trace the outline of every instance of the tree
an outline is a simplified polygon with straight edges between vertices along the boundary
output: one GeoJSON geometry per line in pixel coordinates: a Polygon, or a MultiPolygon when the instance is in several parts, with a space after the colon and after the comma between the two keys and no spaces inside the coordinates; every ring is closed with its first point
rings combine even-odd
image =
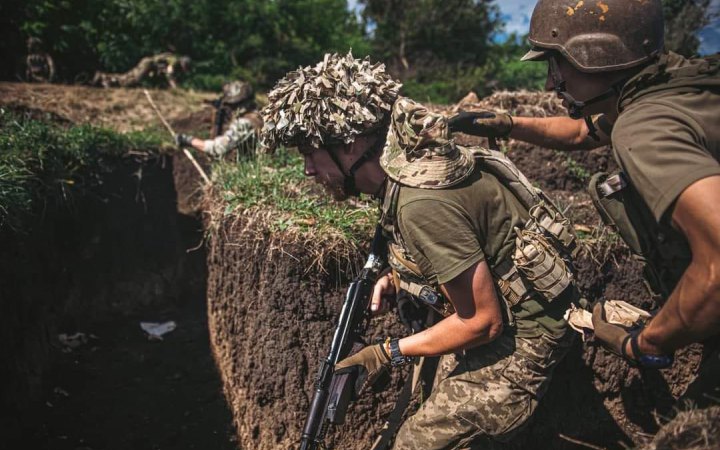
{"type": "Polygon", "coordinates": [[[665,40],[666,48],[686,56],[692,56],[697,54],[700,42],[697,36],[698,31],[708,24],[710,20],[709,10],[710,0],[663,0],[663,11],[665,19],[665,40]]]}

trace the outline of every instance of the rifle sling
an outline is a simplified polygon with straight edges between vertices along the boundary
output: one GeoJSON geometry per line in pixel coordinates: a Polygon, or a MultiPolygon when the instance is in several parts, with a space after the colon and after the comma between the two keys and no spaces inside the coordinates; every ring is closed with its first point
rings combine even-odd
{"type": "Polygon", "coordinates": [[[427,398],[432,388],[433,379],[439,361],[439,357],[420,357],[409,372],[405,382],[392,411],[388,417],[378,437],[371,448],[371,450],[387,450],[390,444],[394,438],[402,422],[403,415],[409,404],[419,380],[423,387],[423,398],[427,398]]]}

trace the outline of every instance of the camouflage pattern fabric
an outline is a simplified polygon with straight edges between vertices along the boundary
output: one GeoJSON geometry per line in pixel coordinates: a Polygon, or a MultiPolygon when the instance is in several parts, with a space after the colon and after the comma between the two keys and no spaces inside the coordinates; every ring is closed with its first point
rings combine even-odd
{"type": "Polygon", "coordinates": [[[541,398],[547,390],[554,369],[567,352],[573,341],[573,333],[569,330],[561,339],[555,340],[544,334],[537,338],[517,338],[507,332],[491,343],[461,353],[442,356],[437,370],[434,389],[416,414],[407,419],[399,431],[393,450],[412,450],[487,449],[494,448],[516,436],[534,412],[541,398]]]}
{"type": "Polygon", "coordinates": [[[26,59],[26,80],[29,82],[50,82],[53,80],[55,72],[53,60],[47,53],[35,53],[33,54],[29,54],[26,59]]]}
{"type": "Polygon", "coordinates": [[[308,145],[317,148],[323,145],[353,142],[356,136],[369,133],[386,123],[392,106],[397,97],[401,84],[387,75],[384,64],[371,64],[368,59],[358,60],[349,53],[344,56],[336,54],[326,54],[323,60],[314,67],[308,66],[289,73],[279,81],[268,95],[268,104],[261,112],[264,125],[262,136],[264,146],[271,150],[281,145],[289,146],[308,145]]]}
{"type": "Polygon", "coordinates": [[[433,189],[441,189],[459,183],[472,173],[474,166],[474,157],[469,149],[455,145],[454,141],[449,138],[447,120],[444,116],[430,112],[423,106],[407,98],[399,98],[393,107],[390,125],[384,149],[379,163],[391,179],[406,186],[433,189]]]}
{"type": "Polygon", "coordinates": [[[204,152],[215,157],[219,157],[225,154],[229,151],[237,149],[239,155],[250,155],[255,153],[256,147],[258,142],[256,129],[251,120],[244,117],[238,117],[233,119],[227,131],[223,134],[211,140],[204,141],[204,152]]]}

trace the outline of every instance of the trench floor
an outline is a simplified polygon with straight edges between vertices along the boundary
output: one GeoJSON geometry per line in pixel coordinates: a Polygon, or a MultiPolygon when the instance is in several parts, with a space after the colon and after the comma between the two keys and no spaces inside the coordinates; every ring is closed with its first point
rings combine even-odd
{"type": "Polygon", "coordinates": [[[88,324],[78,331],[97,337],[71,351],[58,351],[58,356],[47,376],[45,402],[38,421],[38,429],[33,432],[26,448],[57,450],[94,450],[237,449],[229,411],[222,393],[221,382],[211,357],[204,300],[198,299],[185,305],[142,308],[130,315],[88,324]],[[139,321],[164,321],[175,320],[178,326],[161,341],[150,341],[140,327],[139,321]]]}

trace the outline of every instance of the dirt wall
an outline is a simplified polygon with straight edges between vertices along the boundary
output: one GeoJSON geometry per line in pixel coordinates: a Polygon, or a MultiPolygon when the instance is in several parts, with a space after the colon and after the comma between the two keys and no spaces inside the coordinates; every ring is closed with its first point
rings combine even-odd
{"type": "Polygon", "coordinates": [[[59,349],[58,333],[75,333],[77,324],[87,319],[127,314],[140,305],[180,300],[192,290],[203,289],[204,271],[198,271],[197,262],[190,262],[181,235],[189,229],[200,227],[197,220],[177,215],[171,161],[165,157],[142,161],[123,158],[117,160],[117,169],[104,179],[101,188],[80,195],[71,191],[61,203],[50,199],[34,220],[28,221],[23,229],[4,229],[0,234],[0,246],[3,250],[0,260],[0,341],[3,345],[0,361],[0,407],[7,416],[0,424],[2,440],[11,442],[29,420],[42,386],[43,374],[53,353],[59,349]]]}

